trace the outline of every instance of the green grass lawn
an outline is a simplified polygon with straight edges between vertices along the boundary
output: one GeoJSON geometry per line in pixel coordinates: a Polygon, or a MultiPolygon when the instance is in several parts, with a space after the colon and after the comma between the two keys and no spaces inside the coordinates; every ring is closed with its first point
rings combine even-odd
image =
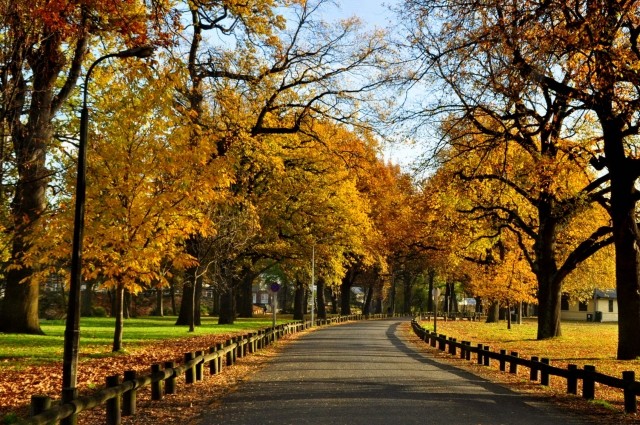
{"type": "MultiPolygon", "coordinates": [[[[193,333],[188,332],[188,326],[175,326],[176,316],[170,317],[146,317],[126,319],[124,323],[123,344],[126,349],[165,339],[185,338],[209,334],[222,334],[251,332],[263,328],[271,326],[272,320],[270,316],[246,319],[240,318],[232,325],[217,325],[217,317],[202,317],[202,326],[198,326],[193,333]]],[[[26,335],[0,334],[0,368],[4,365],[20,363],[38,364],[62,360],[65,321],[61,320],[47,320],[40,323],[45,335],[26,335]]],[[[110,356],[115,318],[83,318],[80,323],[80,351],[90,352],[110,356]]],[[[278,324],[292,321],[291,316],[281,316],[278,317],[278,324]]]]}

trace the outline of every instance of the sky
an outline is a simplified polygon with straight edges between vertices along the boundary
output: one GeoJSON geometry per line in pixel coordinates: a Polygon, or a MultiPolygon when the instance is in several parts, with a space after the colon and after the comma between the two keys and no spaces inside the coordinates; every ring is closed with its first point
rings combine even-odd
{"type": "MultiPolygon", "coordinates": [[[[338,6],[327,5],[323,12],[324,18],[329,21],[336,19],[342,19],[357,16],[368,27],[372,28],[377,27],[383,29],[393,25],[394,13],[388,9],[400,4],[402,0],[335,0],[338,6]]],[[[417,146],[413,145],[394,144],[383,148],[383,156],[385,161],[390,161],[406,168],[410,167],[411,163],[419,158],[422,153],[421,149],[417,146]]]]}

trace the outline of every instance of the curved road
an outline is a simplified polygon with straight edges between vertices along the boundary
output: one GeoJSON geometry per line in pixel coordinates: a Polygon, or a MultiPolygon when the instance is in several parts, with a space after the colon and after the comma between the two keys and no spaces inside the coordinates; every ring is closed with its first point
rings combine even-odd
{"type": "Polygon", "coordinates": [[[390,319],[377,321],[364,321],[318,329],[290,343],[276,359],[223,399],[219,408],[205,414],[202,424],[315,424],[348,425],[463,424],[507,424],[530,425],[587,424],[583,420],[568,415],[530,397],[521,395],[438,361],[417,351],[399,337],[398,328],[403,320],[390,319]]]}

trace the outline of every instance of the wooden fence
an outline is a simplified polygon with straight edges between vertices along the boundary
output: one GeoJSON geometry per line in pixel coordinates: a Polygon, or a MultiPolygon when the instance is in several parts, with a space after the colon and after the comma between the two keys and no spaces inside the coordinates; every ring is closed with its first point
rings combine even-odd
{"type": "Polygon", "coordinates": [[[458,341],[445,335],[427,331],[414,319],[412,325],[415,334],[430,345],[453,356],[459,355],[461,359],[471,360],[474,353],[478,365],[490,366],[492,359],[498,361],[500,371],[506,372],[508,367],[508,372],[516,375],[519,365],[528,368],[531,381],[539,381],[541,385],[549,386],[550,375],[566,379],[567,393],[577,395],[578,391],[578,382],[582,380],[582,398],[592,401],[595,397],[595,382],[614,388],[623,390],[624,396],[624,413],[637,413],[637,396],[640,392],[640,382],[635,381],[635,371],[624,371],[621,379],[597,372],[595,366],[585,365],[583,369],[574,364],[569,364],[566,369],[552,366],[549,359],[532,356],[530,360],[520,357],[517,352],[511,352],[507,354],[506,350],[492,351],[489,346],[481,344],[474,346],[468,341],[458,341]]]}
{"type": "MultiPolygon", "coordinates": [[[[150,365],[151,374],[137,377],[135,371],[125,371],[123,383],[118,375],[107,377],[105,388],[91,395],[80,397],[64,404],[59,404],[53,407],[51,397],[36,395],[32,396],[30,417],[25,423],[31,425],[51,424],[60,421],[67,424],[76,423],[76,414],[106,404],[106,425],[120,425],[122,416],[128,416],[136,414],[136,404],[137,390],[151,385],[151,400],[162,400],[164,394],[177,394],[177,378],[184,374],[186,385],[202,380],[206,366],[211,374],[221,373],[224,365],[231,366],[240,358],[266,347],[285,335],[302,331],[311,327],[311,321],[285,324],[232,338],[207,350],[184,353],[184,363],[178,366],[173,362],[150,365]]],[[[346,322],[350,320],[357,320],[387,317],[387,315],[351,315],[316,320],[317,326],[346,322]]]]}

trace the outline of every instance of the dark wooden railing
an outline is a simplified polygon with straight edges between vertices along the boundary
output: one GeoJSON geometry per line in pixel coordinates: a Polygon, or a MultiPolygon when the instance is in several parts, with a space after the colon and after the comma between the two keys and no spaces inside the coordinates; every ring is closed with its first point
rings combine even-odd
{"type": "MultiPolygon", "coordinates": [[[[30,417],[25,423],[31,425],[51,424],[63,420],[68,423],[75,423],[75,415],[100,405],[106,405],[106,425],[117,425],[121,423],[121,417],[135,415],[137,390],[151,385],[151,400],[161,400],[164,394],[173,394],[177,392],[176,378],[184,374],[186,385],[203,380],[204,370],[207,365],[210,374],[214,375],[222,372],[223,366],[231,366],[240,358],[264,348],[286,335],[302,331],[311,327],[311,321],[285,324],[232,338],[207,350],[184,353],[184,363],[178,366],[173,361],[150,365],[151,374],[138,377],[135,371],[124,371],[124,381],[120,383],[120,375],[106,377],[106,387],[93,394],[77,398],[68,403],[52,406],[52,400],[49,396],[32,395],[30,417]]],[[[373,319],[389,317],[388,315],[367,315],[356,314],[315,320],[317,326],[329,325],[354,320],[373,319]]]]}
{"type": "Polygon", "coordinates": [[[517,352],[506,353],[507,350],[491,351],[490,347],[482,344],[473,345],[468,341],[458,341],[445,335],[427,331],[414,319],[411,324],[415,334],[425,342],[442,351],[446,351],[453,356],[459,355],[461,359],[472,360],[470,355],[475,354],[478,365],[490,366],[492,359],[498,361],[500,371],[506,372],[509,364],[508,373],[516,374],[519,366],[528,368],[531,381],[540,381],[541,385],[549,385],[550,376],[556,376],[566,379],[567,393],[577,395],[578,381],[582,381],[582,397],[592,401],[595,397],[595,383],[623,390],[624,396],[624,413],[637,413],[637,396],[640,392],[640,382],[635,381],[635,371],[626,371],[622,373],[622,379],[597,372],[595,366],[585,365],[583,369],[574,364],[569,364],[566,369],[550,365],[550,359],[533,356],[529,359],[521,358],[517,352]]]}

